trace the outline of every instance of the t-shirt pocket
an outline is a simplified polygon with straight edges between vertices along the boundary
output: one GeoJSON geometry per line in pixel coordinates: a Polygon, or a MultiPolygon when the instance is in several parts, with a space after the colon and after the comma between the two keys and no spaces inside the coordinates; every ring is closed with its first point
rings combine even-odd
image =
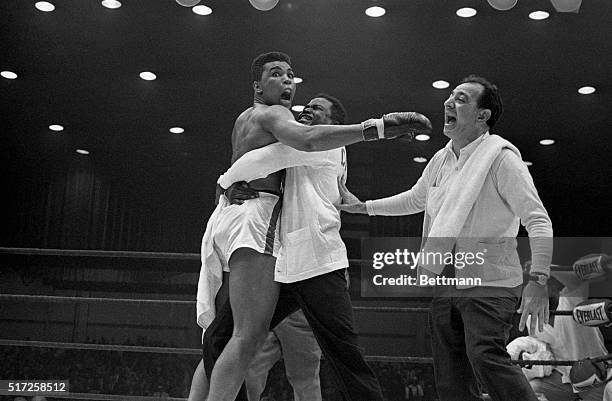
{"type": "Polygon", "coordinates": [[[317,261],[310,227],[303,227],[303,228],[287,233],[286,257],[287,267],[288,274],[294,274],[309,270],[317,265],[317,261]]]}

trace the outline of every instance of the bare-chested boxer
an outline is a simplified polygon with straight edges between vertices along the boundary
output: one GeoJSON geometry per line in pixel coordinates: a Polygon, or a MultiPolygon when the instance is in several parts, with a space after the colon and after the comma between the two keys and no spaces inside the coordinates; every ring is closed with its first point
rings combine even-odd
{"type": "MultiPolygon", "coordinates": [[[[229,270],[229,294],[234,329],[231,337],[212,370],[208,400],[234,400],[245,377],[246,371],[255,353],[266,339],[279,294],[279,284],[274,282],[275,257],[279,248],[277,223],[281,207],[281,189],[284,171],[250,182],[251,188],[259,190],[260,196],[241,205],[234,205],[224,208],[218,217],[219,222],[212,236],[215,249],[220,258],[225,270],[229,270]]],[[[274,52],[260,55],[253,62],[252,69],[254,96],[254,105],[242,113],[236,121],[232,135],[233,162],[249,151],[278,141],[297,149],[305,151],[323,151],[367,140],[387,139],[431,130],[431,124],[427,118],[417,113],[390,113],[382,118],[351,125],[322,125],[310,126],[298,123],[289,110],[295,91],[294,77],[289,57],[282,53],[274,52]]],[[[206,331],[214,332],[215,320],[206,331]]]]}

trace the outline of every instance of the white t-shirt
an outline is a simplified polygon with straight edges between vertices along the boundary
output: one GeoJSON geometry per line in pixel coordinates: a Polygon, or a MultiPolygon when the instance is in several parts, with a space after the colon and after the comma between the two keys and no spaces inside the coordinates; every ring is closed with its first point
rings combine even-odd
{"type": "Polygon", "coordinates": [[[280,231],[281,246],[276,265],[275,280],[284,283],[300,281],[349,266],[346,249],[339,232],[341,224],[340,213],[337,207],[341,201],[338,186],[338,180],[346,181],[347,172],[345,148],[336,149],[319,152],[302,152],[280,143],[276,143],[248,152],[236,161],[226,173],[217,182],[225,188],[238,181],[251,181],[258,178],[262,178],[278,170],[286,169],[280,231]]]}

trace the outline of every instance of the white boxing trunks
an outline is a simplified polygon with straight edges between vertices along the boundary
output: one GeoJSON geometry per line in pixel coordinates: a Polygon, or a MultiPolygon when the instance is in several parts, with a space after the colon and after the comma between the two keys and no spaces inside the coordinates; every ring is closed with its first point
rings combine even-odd
{"type": "Polygon", "coordinates": [[[219,217],[219,223],[213,235],[215,249],[221,260],[224,271],[229,271],[229,260],[234,251],[240,248],[250,248],[258,252],[276,257],[280,247],[279,236],[279,228],[282,200],[279,196],[260,191],[258,198],[247,200],[241,205],[231,205],[224,208],[219,217]]]}

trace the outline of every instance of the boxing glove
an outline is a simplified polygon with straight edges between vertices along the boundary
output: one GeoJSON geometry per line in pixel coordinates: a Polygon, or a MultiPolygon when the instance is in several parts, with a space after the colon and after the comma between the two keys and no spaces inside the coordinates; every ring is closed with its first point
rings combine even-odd
{"type": "Polygon", "coordinates": [[[416,112],[394,112],[384,115],[378,119],[370,119],[361,123],[363,136],[365,141],[370,141],[382,139],[391,139],[399,137],[403,137],[411,141],[415,133],[429,133],[433,130],[430,120],[425,116],[416,112]]]}
{"type": "Polygon", "coordinates": [[[570,371],[570,381],[575,392],[579,392],[603,385],[610,380],[610,373],[607,372],[606,365],[602,362],[595,362],[589,359],[588,359],[578,361],[575,365],[573,365],[570,371]]]}
{"type": "Polygon", "coordinates": [[[573,318],[580,325],[592,327],[597,327],[611,324],[612,320],[612,302],[609,300],[600,300],[592,299],[579,303],[573,310],[573,318]]]}

